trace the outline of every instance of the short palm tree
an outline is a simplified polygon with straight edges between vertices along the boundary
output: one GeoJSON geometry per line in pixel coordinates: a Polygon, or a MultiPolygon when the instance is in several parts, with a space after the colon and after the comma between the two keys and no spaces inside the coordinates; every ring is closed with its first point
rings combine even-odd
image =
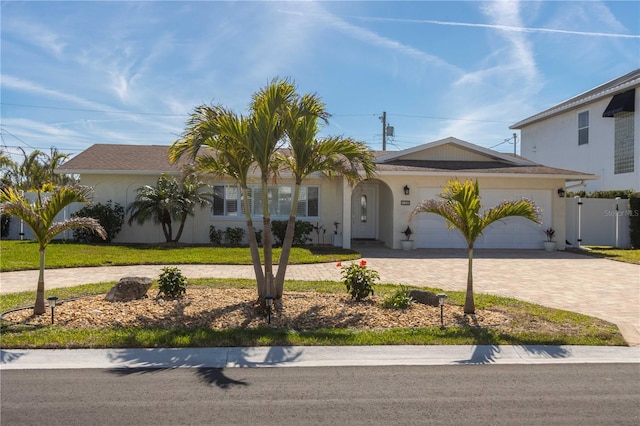
{"type": "Polygon", "coordinates": [[[66,207],[75,202],[86,202],[92,188],[76,186],[60,186],[50,193],[44,195],[41,190],[36,192],[36,200],[32,203],[19,191],[9,187],[0,190],[0,211],[5,214],[9,214],[17,217],[30,227],[39,245],[40,259],[40,267],[34,311],[34,315],[39,315],[45,313],[44,292],[45,249],[54,237],[63,231],[78,228],[85,228],[93,230],[104,239],[106,236],[106,232],[96,219],[85,217],[74,217],[61,222],[54,222],[57,215],[66,207]]]}
{"type": "Polygon", "coordinates": [[[445,186],[441,195],[442,200],[425,200],[419,203],[411,213],[409,219],[420,213],[432,213],[442,216],[446,221],[448,227],[457,229],[466,240],[468,248],[468,271],[466,295],[464,309],[464,314],[475,314],[475,307],[473,289],[473,276],[472,271],[474,243],[486,228],[492,223],[510,216],[520,216],[540,224],[539,211],[532,201],[526,199],[505,201],[495,207],[480,212],[482,208],[478,183],[467,179],[464,183],[457,180],[451,180],[445,186]]]}
{"type": "Polygon", "coordinates": [[[161,225],[166,242],[178,242],[181,236],[187,218],[194,215],[196,205],[203,206],[210,202],[202,188],[206,186],[203,182],[199,181],[195,175],[189,173],[181,183],[174,177],[163,174],[159,177],[155,186],[146,185],[137,189],[136,199],[127,207],[127,211],[130,215],[128,222],[130,226],[134,220],[141,225],[150,219],[161,225]],[[173,237],[173,218],[180,221],[178,232],[173,237]]]}

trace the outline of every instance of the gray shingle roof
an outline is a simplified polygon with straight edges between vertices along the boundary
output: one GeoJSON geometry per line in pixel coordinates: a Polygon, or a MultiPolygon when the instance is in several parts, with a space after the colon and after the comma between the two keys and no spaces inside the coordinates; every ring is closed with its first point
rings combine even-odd
{"type": "Polygon", "coordinates": [[[59,172],[65,173],[98,172],[133,172],[138,173],[143,171],[150,172],[179,172],[183,163],[171,165],[168,159],[169,146],[153,145],[96,144],[66,162],[58,168],[59,172]]]}
{"type": "MultiPolygon", "coordinates": [[[[108,174],[124,173],[141,174],[178,173],[185,161],[173,165],[169,163],[168,156],[169,146],[149,145],[130,145],[96,144],[71,159],[56,170],[61,173],[81,174],[85,173],[108,174]]],[[[574,171],[549,167],[533,163],[521,164],[510,163],[506,161],[447,161],[395,159],[377,164],[377,172],[399,172],[433,174],[486,174],[541,175],[573,177],[580,179],[595,177],[595,175],[574,171]]],[[[393,152],[387,151],[372,151],[375,157],[385,156],[393,152]]]]}

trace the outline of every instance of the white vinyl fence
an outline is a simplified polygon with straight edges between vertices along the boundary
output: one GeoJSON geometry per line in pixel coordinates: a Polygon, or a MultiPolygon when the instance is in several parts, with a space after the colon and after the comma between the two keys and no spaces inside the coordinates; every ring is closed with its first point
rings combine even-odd
{"type": "MultiPolygon", "coordinates": [[[[33,233],[30,228],[14,215],[10,217],[9,233],[6,239],[9,240],[33,240],[33,233]]],[[[56,222],[61,222],[70,218],[72,214],[84,207],[87,203],[73,203],[66,207],[55,219],[56,222]]],[[[73,230],[68,230],[55,237],[56,240],[73,240],[73,230]]],[[[36,193],[24,193],[27,199],[32,202],[36,199],[36,193]]]]}
{"type": "Polygon", "coordinates": [[[639,211],[631,211],[628,199],[603,199],[574,197],[566,199],[566,237],[571,247],[577,247],[581,245],[593,245],[610,246],[622,248],[627,248],[631,247],[630,238],[630,217],[640,215],[639,211]]]}

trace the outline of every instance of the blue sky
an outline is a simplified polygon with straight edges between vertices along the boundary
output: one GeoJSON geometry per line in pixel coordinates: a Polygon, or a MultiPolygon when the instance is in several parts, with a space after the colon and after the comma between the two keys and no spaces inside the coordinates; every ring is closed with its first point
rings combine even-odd
{"type": "Polygon", "coordinates": [[[555,104],[640,67],[640,3],[635,1],[449,2],[425,1],[224,2],[32,2],[2,1],[1,6],[1,101],[0,126],[3,148],[10,151],[55,148],[75,155],[95,143],[171,144],[183,130],[186,119],[196,105],[217,102],[244,114],[252,94],[277,76],[294,79],[300,93],[314,92],[321,96],[333,116],[321,135],[342,135],[362,140],[374,149],[382,149],[382,112],[386,111],[388,124],[394,127],[395,135],[386,142],[389,150],[408,148],[450,136],[505,152],[513,152],[510,125],[555,104]]]}

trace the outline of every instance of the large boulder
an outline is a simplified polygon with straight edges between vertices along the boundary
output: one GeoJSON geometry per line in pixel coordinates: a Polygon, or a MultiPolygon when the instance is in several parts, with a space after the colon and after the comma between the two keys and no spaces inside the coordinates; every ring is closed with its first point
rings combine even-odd
{"type": "Polygon", "coordinates": [[[125,302],[146,297],[146,294],[152,284],[153,280],[147,277],[122,277],[115,286],[111,288],[105,297],[105,300],[111,302],[125,302]]]}
{"type": "Polygon", "coordinates": [[[439,301],[438,296],[434,293],[429,291],[421,290],[410,290],[409,295],[411,297],[418,303],[427,305],[432,306],[439,306],[439,301]]]}

